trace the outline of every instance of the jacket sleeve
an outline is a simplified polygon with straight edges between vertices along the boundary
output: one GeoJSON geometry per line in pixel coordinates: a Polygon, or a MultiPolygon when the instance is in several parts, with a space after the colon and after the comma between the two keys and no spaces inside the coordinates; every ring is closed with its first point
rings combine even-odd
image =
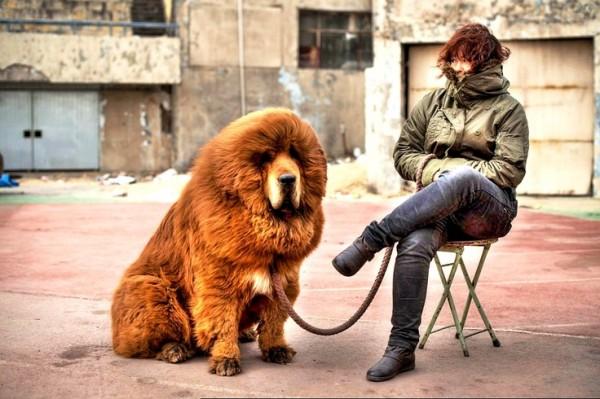
{"type": "Polygon", "coordinates": [[[415,106],[404,124],[399,138],[394,148],[393,154],[394,164],[395,168],[403,179],[408,180],[415,181],[417,169],[420,161],[428,155],[424,149],[424,143],[428,122],[431,114],[432,103],[435,91],[429,93],[420,100],[415,106]]]}
{"type": "Polygon", "coordinates": [[[478,171],[501,187],[515,188],[524,178],[529,145],[529,133],[527,119],[523,108],[519,103],[510,111],[499,126],[495,146],[494,156],[488,161],[478,161],[461,158],[454,158],[434,159],[428,162],[424,170],[422,181],[424,186],[431,183],[435,174],[446,170],[450,170],[462,165],[469,165],[478,171]]]}

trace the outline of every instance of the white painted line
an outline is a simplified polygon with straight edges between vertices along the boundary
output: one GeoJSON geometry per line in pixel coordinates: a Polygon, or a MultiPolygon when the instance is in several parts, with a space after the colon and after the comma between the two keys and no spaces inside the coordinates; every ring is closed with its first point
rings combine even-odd
{"type": "Polygon", "coordinates": [[[14,367],[20,367],[27,368],[32,367],[37,365],[33,364],[32,364],[24,362],[19,362],[3,360],[0,359],[0,366],[6,365],[14,367]]]}
{"type": "MultiPolygon", "coordinates": [[[[512,328],[494,328],[494,331],[535,335],[556,337],[573,338],[577,339],[596,340],[600,341],[600,337],[592,336],[548,332],[538,331],[534,331],[518,327],[512,328]]],[[[537,328],[570,327],[592,325],[597,325],[597,323],[572,323],[574,324],[554,325],[546,325],[528,326],[528,328],[537,328]]],[[[342,322],[347,319],[329,318],[306,316],[305,319],[317,321],[342,322]]],[[[358,321],[356,325],[364,324],[389,324],[390,321],[362,319],[358,321]]],[[[463,330],[477,331],[482,329],[484,327],[478,328],[470,328],[468,327],[463,330]]]]}
{"type": "MultiPolygon", "coordinates": [[[[515,252],[515,250],[510,248],[496,248],[492,249],[495,255],[496,256],[500,254],[510,254],[511,257],[518,259],[520,255],[527,255],[529,256],[543,254],[571,254],[592,253],[599,252],[595,249],[567,249],[563,250],[547,249],[533,250],[525,251],[521,251],[515,252]]],[[[475,255],[474,251],[470,251],[473,257],[475,255]]],[[[489,256],[491,259],[491,251],[489,256]]]]}
{"type": "MultiPolygon", "coordinates": [[[[494,332],[501,332],[516,333],[532,335],[547,336],[554,337],[571,338],[589,340],[596,340],[600,341],[600,337],[589,336],[568,334],[557,333],[543,332],[527,330],[516,329],[508,328],[494,328],[494,332]]],[[[465,328],[465,330],[480,330],[475,328],[465,328]]],[[[543,325],[539,327],[544,327],[543,325]]]]}
{"type": "Polygon", "coordinates": [[[568,279],[561,280],[557,279],[537,280],[525,280],[491,281],[481,281],[477,284],[488,285],[511,285],[534,284],[544,284],[567,283],[575,283],[595,281],[600,281],[600,277],[595,278],[568,279]]]}
{"type": "Polygon", "coordinates": [[[600,322],[592,323],[586,322],[584,323],[575,323],[553,324],[548,324],[540,326],[532,325],[521,326],[515,327],[513,328],[519,329],[523,329],[527,330],[527,329],[540,327],[549,328],[560,328],[571,327],[592,326],[600,326],[600,322]]]}

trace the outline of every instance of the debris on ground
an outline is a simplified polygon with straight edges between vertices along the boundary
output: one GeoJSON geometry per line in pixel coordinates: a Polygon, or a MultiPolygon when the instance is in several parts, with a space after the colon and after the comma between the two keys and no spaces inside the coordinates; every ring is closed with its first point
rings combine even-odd
{"type": "Polygon", "coordinates": [[[360,154],[358,150],[354,152],[355,158],[351,157],[338,158],[328,163],[328,175],[326,196],[329,198],[354,200],[352,199],[371,199],[380,198],[381,196],[376,194],[374,189],[369,185],[367,177],[368,160],[365,154],[360,154]]]}
{"type": "Polygon", "coordinates": [[[136,182],[136,178],[134,177],[123,174],[121,174],[115,177],[110,177],[110,174],[106,174],[99,178],[101,184],[106,185],[127,185],[132,184],[136,182]]]}
{"type": "Polygon", "coordinates": [[[171,168],[155,176],[153,180],[156,181],[161,181],[166,180],[178,175],[177,169],[171,168]]]}

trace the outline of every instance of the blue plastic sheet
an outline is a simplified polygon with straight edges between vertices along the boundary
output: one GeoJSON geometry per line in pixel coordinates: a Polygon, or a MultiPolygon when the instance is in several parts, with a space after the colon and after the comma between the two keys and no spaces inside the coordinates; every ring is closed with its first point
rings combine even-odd
{"type": "Polygon", "coordinates": [[[19,183],[13,179],[11,177],[8,173],[5,173],[0,176],[0,187],[18,187],[19,183]]]}

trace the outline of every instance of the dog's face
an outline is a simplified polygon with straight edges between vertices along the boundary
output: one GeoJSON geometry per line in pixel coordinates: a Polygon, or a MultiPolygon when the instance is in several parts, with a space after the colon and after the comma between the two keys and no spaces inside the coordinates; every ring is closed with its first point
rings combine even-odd
{"type": "Polygon", "coordinates": [[[221,191],[238,200],[254,215],[289,222],[298,217],[307,216],[320,207],[321,199],[325,193],[326,171],[326,161],[323,150],[313,129],[306,123],[289,111],[274,110],[251,113],[229,125],[211,145],[210,154],[206,161],[214,172],[214,180],[221,191]]]}
{"type": "Polygon", "coordinates": [[[294,160],[288,152],[281,152],[276,155],[274,159],[265,165],[265,175],[264,192],[271,206],[275,213],[287,219],[292,216],[300,206],[302,194],[302,178],[298,161],[294,160]]]}
{"type": "Polygon", "coordinates": [[[252,252],[285,254],[292,257],[301,258],[316,246],[320,238],[323,223],[322,200],[325,194],[327,166],[326,158],[316,133],[309,124],[290,111],[283,109],[268,109],[249,114],[231,123],[203,147],[202,151],[196,162],[189,187],[196,187],[189,197],[199,199],[195,205],[203,208],[197,211],[203,214],[203,220],[211,226],[213,238],[218,231],[221,241],[236,237],[252,244],[252,252]]]}

